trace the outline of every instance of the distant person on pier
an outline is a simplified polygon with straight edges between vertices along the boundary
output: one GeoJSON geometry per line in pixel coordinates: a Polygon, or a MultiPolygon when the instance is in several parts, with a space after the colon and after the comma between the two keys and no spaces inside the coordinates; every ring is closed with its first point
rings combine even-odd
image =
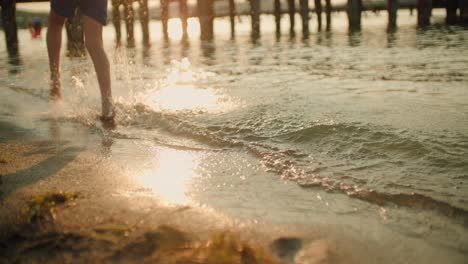
{"type": "Polygon", "coordinates": [[[32,18],[28,23],[28,27],[31,34],[31,37],[35,39],[41,36],[42,26],[42,21],[40,18],[34,17],[36,18],[32,18]]]}
{"type": "Polygon", "coordinates": [[[62,35],[62,30],[66,19],[72,18],[79,7],[83,18],[85,45],[91,57],[96,72],[101,94],[102,114],[100,118],[104,125],[113,126],[115,113],[112,98],[110,72],[110,67],[108,59],[103,47],[102,29],[107,20],[107,0],[78,0],[74,1],[66,0],[51,0],[51,10],[49,16],[49,27],[47,33],[47,43],[51,76],[51,90],[50,95],[52,99],[60,98],[61,94],[60,71],[60,54],[62,35]]]}

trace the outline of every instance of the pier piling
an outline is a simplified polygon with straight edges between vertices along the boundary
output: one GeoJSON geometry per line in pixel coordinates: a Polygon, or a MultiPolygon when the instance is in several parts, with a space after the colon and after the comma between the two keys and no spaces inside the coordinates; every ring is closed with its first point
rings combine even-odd
{"type": "Polygon", "coordinates": [[[183,39],[187,39],[188,37],[188,33],[187,29],[188,25],[188,11],[187,0],[179,0],[179,10],[181,23],[182,25],[183,39]]]}
{"type": "Polygon", "coordinates": [[[468,24],[468,1],[466,0],[461,0],[459,1],[460,7],[460,17],[459,21],[464,24],[468,24]]]}
{"type": "Polygon", "coordinates": [[[394,31],[396,28],[397,17],[398,3],[399,5],[398,0],[387,0],[387,4],[388,20],[388,31],[394,31]]]}
{"type": "Polygon", "coordinates": [[[300,6],[300,11],[302,22],[302,28],[303,36],[306,37],[309,35],[309,1],[307,0],[299,0],[300,6]]]}
{"type": "Polygon", "coordinates": [[[315,0],[315,10],[317,17],[317,27],[320,32],[322,28],[322,5],[321,0],[315,0]]]}
{"type": "MultiPolygon", "coordinates": [[[[231,32],[231,38],[234,38],[235,36],[235,15],[236,11],[235,4],[234,0],[229,0],[229,14],[230,18],[231,32]]],[[[278,1],[280,0],[276,0],[278,1]]]]}
{"type": "Polygon", "coordinates": [[[126,25],[127,41],[127,46],[130,47],[135,47],[134,30],[134,17],[133,0],[124,0],[122,0],[127,2],[125,3],[124,4],[124,16],[125,14],[124,20],[126,25]]]}
{"type": "Polygon", "coordinates": [[[143,38],[143,43],[145,46],[149,46],[150,42],[149,29],[149,17],[148,0],[139,0],[139,17],[141,25],[143,38]]]}
{"type": "Polygon", "coordinates": [[[252,28],[252,38],[256,39],[259,38],[260,34],[260,0],[249,0],[250,4],[250,8],[252,28]]]}
{"type": "Polygon", "coordinates": [[[160,11],[161,13],[160,17],[162,25],[163,35],[166,40],[169,38],[168,31],[168,27],[169,9],[169,1],[171,0],[160,0],[160,11]]]}
{"type": "MultiPolygon", "coordinates": [[[[424,27],[429,25],[430,23],[430,19],[432,11],[432,0],[417,0],[417,13],[418,11],[417,18],[417,25],[420,27],[424,27]]],[[[462,2],[464,1],[459,1],[462,2]]]]}
{"type": "Polygon", "coordinates": [[[112,0],[111,5],[112,3],[112,14],[113,22],[116,34],[116,42],[119,43],[120,43],[121,39],[121,20],[119,8],[120,4],[120,0],[112,0]]]}
{"type": "Polygon", "coordinates": [[[331,0],[325,0],[325,4],[326,20],[326,29],[327,31],[331,30],[331,10],[332,12],[331,0]]]}
{"type": "Polygon", "coordinates": [[[290,22],[290,35],[294,35],[295,33],[295,11],[296,13],[295,1],[293,0],[287,0],[288,6],[288,11],[290,22]]]}
{"type": "Polygon", "coordinates": [[[281,33],[281,24],[280,26],[281,18],[281,1],[279,0],[274,0],[274,12],[275,20],[276,30],[276,34],[278,37],[281,33]]]}
{"type": "Polygon", "coordinates": [[[9,0],[1,0],[1,17],[4,30],[7,49],[8,54],[11,60],[17,57],[19,53],[18,48],[18,38],[17,31],[16,16],[16,12],[15,1],[13,0],[7,1],[9,0]]]}
{"type": "Polygon", "coordinates": [[[446,23],[450,25],[456,24],[458,21],[457,13],[458,5],[459,0],[446,0],[446,23]]]}
{"type": "Polygon", "coordinates": [[[200,36],[202,40],[212,40],[214,32],[213,32],[214,10],[213,4],[213,0],[198,0],[197,3],[198,13],[200,24],[200,30],[201,34],[200,36]]]}
{"type": "Polygon", "coordinates": [[[349,24],[349,30],[352,31],[360,30],[361,26],[361,18],[362,4],[362,0],[348,0],[347,7],[347,12],[349,24]]]}

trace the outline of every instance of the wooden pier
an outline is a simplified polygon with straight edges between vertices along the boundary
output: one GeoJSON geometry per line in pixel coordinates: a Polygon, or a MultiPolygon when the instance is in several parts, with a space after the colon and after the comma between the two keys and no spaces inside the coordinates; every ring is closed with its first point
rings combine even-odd
{"type": "MultiPolygon", "coordinates": [[[[150,38],[149,37],[149,19],[148,0],[111,0],[112,10],[112,21],[114,25],[116,32],[116,43],[120,45],[121,37],[121,21],[124,20],[126,28],[126,39],[128,47],[135,47],[134,30],[134,20],[135,14],[132,4],[137,1],[139,5],[139,18],[141,25],[144,45],[149,45],[150,38]],[[119,9],[122,5],[124,10],[122,15],[119,9]]],[[[160,1],[163,2],[164,0],[160,1]]]]}
{"type": "MultiPolygon", "coordinates": [[[[148,0],[110,0],[112,4],[112,20],[116,30],[116,42],[120,43],[121,35],[121,20],[125,21],[127,46],[135,47],[134,31],[133,29],[135,17],[132,5],[135,1],[139,3],[139,19],[142,25],[143,45],[150,45],[150,34],[148,25],[151,18],[159,18],[162,22],[162,29],[164,37],[168,40],[169,5],[176,1],[179,6],[179,16],[182,22],[183,37],[187,38],[187,20],[189,16],[198,16],[200,23],[201,40],[210,40],[214,38],[213,25],[215,17],[229,16],[231,24],[231,36],[235,37],[235,17],[243,15],[251,16],[252,37],[255,39],[259,38],[261,29],[261,14],[270,14],[275,16],[277,36],[281,34],[280,21],[282,15],[288,15],[290,23],[290,34],[294,36],[296,27],[295,15],[299,14],[301,18],[302,33],[305,39],[309,33],[309,22],[311,18],[311,13],[315,13],[317,20],[317,29],[322,31],[322,15],[325,10],[326,22],[326,30],[331,30],[331,12],[347,12],[349,31],[361,30],[361,13],[367,11],[387,10],[388,14],[388,30],[395,30],[397,23],[397,10],[402,8],[417,9],[416,25],[423,28],[430,24],[430,18],[433,8],[445,8],[447,12],[446,20],[447,24],[468,23],[468,0],[384,0],[370,3],[362,0],[349,0],[343,5],[332,6],[331,0],[248,0],[248,3],[237,3],[233,0],[197,0],[196,7],[189,7],[186,0],[160,0],[159,17],[150,14],[152,10],[148,10],[148,0]],[[223,3],[227,6],[221,10],[215,10],[215,4],[223,3]],[[123,20],[119,10],[120,5],[124,6],[123,20]],[[321,8],[324,1],[325,9],[321,8]],[[265,4],[270,8],[263,8],[265,4]],[[309,5],[313,2],[313,7],[309,5]]],[[[16,3],[31,2],[47,2],[44,0],[1,0],[1,19],[7,45],[7,50],[10,57],[16,57],[18,53],[18,43],[16,19],[16,3]]],[[[75,20],[69,21],[67,27],[69,56],[80,56],[84,55],[83,35],[80,31],[80,22],[79,17],[75,20]]]]}

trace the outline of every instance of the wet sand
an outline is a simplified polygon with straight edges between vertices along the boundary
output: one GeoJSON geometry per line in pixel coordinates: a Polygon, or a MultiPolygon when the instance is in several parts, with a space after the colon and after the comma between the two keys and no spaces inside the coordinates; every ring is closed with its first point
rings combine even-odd
{"type": "MultiPolygon", "coordinates": [[[[355,230],[343,230],[343,226],[299,225],[275,225],[262,220],[238,218],[201,205],[168,202],[157,193],[136,183],[109,154],[109,149],[112,145],[103,138],[99,147],[92,148],[58,138],[47,140],[41,139],[29,131],[2,121],[0,128],[0,172],[2,181],[0,211],[0,263],[79,263],[83,262],[100,263],[140,263],[144,261],[154,263],[391,263],[392,253],[384,248],[392,243],[391,238],[379,245],[372,242],[376,238],[368,237],[366,241],[355,234],[355,230]],[[44,205],[46,199],[59,199],[50,208],[44,205]],[[70,200],[62,197],[75,197],[70,200]]],[[[416,250],[396,257],[394,263],[405,263],[406,258],[425,259],[422,253],[426,252],[428,258],[444,261],[444,256],[428,253],[429,246],[421,247],[416,250]]],[[[453,256],[454,263],[463,263],[463,256],[453,256]]]]}
{"type": "Polygon", "coordinates": [[[241,221],[202,207],[172,204],[157,199],[146,190],[132,183],[105,154],[64,142],[25,139],[16,133],[21,129],[9,127],[11,139],[6,139],[4,123],[0,145],[0,172],[2,176],[0,214],[0,262],[18,261],[22,263],[49,262],[120,262],[139,263],[144,260],[160,263],[197,263],[201,260],[207,263],[237,263],[325,263],[349,263],[353,256],[343,248],[338,248],[329,236],[316,230],[294,227],[275,226],[257,222],[241,221]],[[36,215],[34,219],[28,217],[32,209],[31,200],[58,194],[77,194],[76,199],[66,201],[36,215]],[[226,257],[227,261],[222,260],[221,254],[226,257]],[[235,252],[230,255],[223,251],[235,252]]]}

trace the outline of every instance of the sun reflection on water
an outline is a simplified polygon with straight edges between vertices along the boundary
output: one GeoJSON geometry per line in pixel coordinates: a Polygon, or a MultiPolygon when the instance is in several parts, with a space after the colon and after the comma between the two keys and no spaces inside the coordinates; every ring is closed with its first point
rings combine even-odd
{"type": "Polygon", "coordinates": [[[144,103],[153,108],[160,110],[179,111],[181,110],[203,112],[224,112],[236,106],[231,99],[212,88],[208,87],[200,87],[199,81],[211,75],[201,70],[195,70],[186,57],[180,61],[173,61],[171,67],[168,71],[167,77],[160,82],[157,88],[146,92],[144,103]]]}
{"type": "Polygon", "coordinates": [[[196,171],[199,165],[199,159],[194,154],[189,152],[171,149],[158,149],[154,157],[154,166],[144,172],[140,178],[141,184],[146,188],[148,188],[165,200],[172,203],[186,204],[191,202],[190,194],[189,194],[191,183],[193,179],[199,177],[196,171]]]}
{"type": "Polygon", "coordinates": [[[198,108],[208,108],[216,103],[216,98],[212,92],[208,90],[199,90],[195,89],[193,85],[178,85],[169,88],[165,88],[160,91],[158,97],[159,102],[161,108],[171,110],[195,109],[198,108]]]}

